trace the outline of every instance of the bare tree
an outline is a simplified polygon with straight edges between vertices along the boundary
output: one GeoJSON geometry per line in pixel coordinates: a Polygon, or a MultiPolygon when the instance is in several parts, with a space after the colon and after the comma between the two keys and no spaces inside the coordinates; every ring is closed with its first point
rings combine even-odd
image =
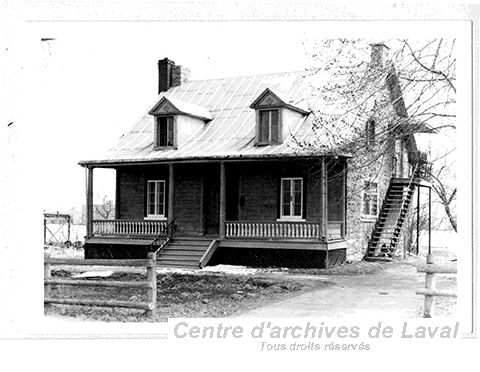
{"type": "MultiPolygon", "coordinates": [[[[420,134],[447,132],[455,134],[456,74],[455,40],[437,39],[424,41],[392,40],[386,42],[391,48],[388,53],[378,56],[371,55],[371,47],[366,40],[335,39],[322,41],[308,47],[313,65],[305,72],[314,78],[324,76],[331,78],[319,78],[318,91],[323,107],[314,111],[314,127],[318,140],[307,142],[297,141],[297,145],[312,151],[333,154],[350,153],[355,155],[350,164],[350,169],[361,171],[389,161],[389,152],[396,141],[401,141],[407,146],[409,154],[416,163],[425,158],[416,146],[420,134]],[[376,125],[375,142],[369,141],[369,132],[365,125],[373,117],[376,125]]],[[[435,148],[435,139],[430,149],[431,175],[432,186],[444,208],[452,227],[456,230],[454,203],[456,194],[454,165],[451,161],[455,148],[435,148]]],[[[378,50],[385,53],[388,49],[377,43],[378,50]]]]}
{"type": "Polygon", "coordinates": [[[433,179],[432,187],[436,194],[437,194],[444,209],[449,222],[456,233],[457,231],[457,219],[455,211],[454,204],[456,197],[457,192],[457,188],[455,187],[452,188],[449,182],[451,179],[443,175],[449,171],[444,165],[438,169],[436,173],[432,173],[432,181],[433,179]]]}
{"type": "Polygon", "coordinates": [[[96,213],[102,218],[106,220],[108,219],[115,208],[115,206],[112,200],[108,199],[107,200],[107,195],[105,195],[102,200],[102,204],[96,204],[94,205],[96,213]]]}

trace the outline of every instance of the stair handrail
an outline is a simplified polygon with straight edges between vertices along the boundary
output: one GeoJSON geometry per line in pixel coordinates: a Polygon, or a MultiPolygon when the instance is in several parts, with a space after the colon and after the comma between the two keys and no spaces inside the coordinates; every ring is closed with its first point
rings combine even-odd
{"type": "MultiPolygon", "coordinates": [[[[416,178],[416,172],[418,167],[418,163],[416,163],[411,175],[407,187],[409,191],[411,189],[414,178],[416,178]]],[[[405,197],[402,196],[402,201],[396,220],[395,225],[395,229],[396,229],[401,215],[404,208],[405,202],[405,197]]],[[[392,247],[392,242],[394,239],[394,237],[393,236],[390,240],[390,250],[392,247]]],[[[392,234],[395,234],[395,230],[394,233],[392,234]]],[[[392,254],[393,256],[393,251],[392,254]]]]}
{"type": "Polygon", "coordinates": [[[172,220],[171,222],[166,225],[158,235],[154,238],[150,244],[151,250],[157,253],[163,249],[164,249],[167,244],[173,239],[173,234],[175,230],[176,226],[175,224],[175,220],[172,220]],[[154,246],[162,239],[163,239],[163,241],[156,250],[154,250],[154,246]]]}

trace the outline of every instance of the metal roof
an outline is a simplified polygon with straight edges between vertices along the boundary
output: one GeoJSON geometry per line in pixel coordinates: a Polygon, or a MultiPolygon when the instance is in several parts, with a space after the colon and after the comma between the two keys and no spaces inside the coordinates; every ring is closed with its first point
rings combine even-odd
{"type": "MultiPolygon", "coordinates": [[[[288,101],[293,106],[311,109],[320,107],[323,114],[336,112],[341,102],[323,102],[316,88],[303,72],[285,72],[248,76],[185,82],[159,95],[156,101],[137,122],[123,135],[115,146],[101,159],[83,161],[79,164],[114,164],[136,162],[173,161],[196,159],[263,158],[313,155],[311,150],[307,150],[298,143],[316,143],[323,141],[313,123],[313,114],[302,116],[292,127],[292,133],[284,133],[285,139],[281,145],[254,146],[255,128],[255,110],[249,106],[268,88],[288,101]],[[196,131],[177,149],[154,150],[154,117],[148,113],[165,97],[176,106],[181,105],[184,110],[211,114],[212,119],[196,131]]],[[[321,155],[321,150],[314,154],[321,155]]]]}

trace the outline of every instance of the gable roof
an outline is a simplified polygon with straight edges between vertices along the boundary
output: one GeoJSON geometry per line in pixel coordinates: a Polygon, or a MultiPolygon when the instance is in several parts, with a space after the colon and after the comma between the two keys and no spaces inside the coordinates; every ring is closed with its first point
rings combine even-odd
{"type": "MultiPolygon", "coordinates": [[[[268,146],[254,146],[255,128],[255,110],[249,107],[257,97],[268,88],[280,94],[289,95],[292,105],[302,104],[302,108],[314,105],[317,98],[314,93],[314,89],[304,77],[302,72],[284,72],[238,77],[192,81],[185,82],[159,95],[156,103],[120,139],[116,145],[108,151],[103,159],[82,161],[81,164],[165,161],[196,159],[203,159],[296,156],[301,150],[292,136],[281,144],[268,146]],[[187,111],[186,106],[207,109],[213,118],[194,133],[177,149],[154,150],[154,117],[148,113],[166,99],[181,111],[187,111]]],[[[296,139],[301,140],[313,135],[312,131],[311,114],[298,120],[293,133],[296,139]]]]}
{"type": "MultiPolygon", "coordinates": [[[[116,145],[108,151],[102,159],[81,161],[80,165],[105,165],[144,162],[160,162],[217,159],[266,158],[331,155],[331,149],[337,146],[337,139],[329,133],[327,126],[333,126],[336,122],[349,123],[347,128],[357,126],[359,122],[366,123],[365,111],[348,109],[349,102],[347,97],[336,97],[331,99],[322,95],[318,86],[335,78],[331,76],[306,76],[305,72],[283,72],[248,76],[192,81],[187,81],[159,95],[154,105],[121,137],[116,145]],[[255,146],[255,110],[250,107],[266,94],[273,94],[287,106],[303,113],[291,127],[291,132],[284,128],[284,140],[282,144],[265,146],[255,146]],[[180,112],[209,120],[200,127],[176,149],[154,150],[154,118],[151,114],[165,102],[169,102],[180,112]],[[314,111],[322,117],[319,123],[314,114],[307,114],[314,111]]],[[[386,75],[381,75],[374,84],[385,84],[386,75]]]]}

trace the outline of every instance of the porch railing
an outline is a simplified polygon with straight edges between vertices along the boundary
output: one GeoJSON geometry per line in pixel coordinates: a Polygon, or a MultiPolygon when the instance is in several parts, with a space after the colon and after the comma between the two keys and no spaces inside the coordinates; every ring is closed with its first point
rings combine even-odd
{"type": "MultiPolygon", "coordinates": [[[[325,239],[321,222],[287,221],[266,222],[246,221],[226,221],[226,238],[256,238],[279,239],[311,239],[316,240],[325,239]]],[[[327,226],[329,239],[340,239],[342,236],[342,222],[338,221],[330,221],[327,226]]]]}
{"type": "Polygon", "coordinates": [[[167,225],[166,221],[156,221],[125,219],[118,220],[93,220],[93,236],[155,236],[161,233],[165,229],[167,225]]]}

